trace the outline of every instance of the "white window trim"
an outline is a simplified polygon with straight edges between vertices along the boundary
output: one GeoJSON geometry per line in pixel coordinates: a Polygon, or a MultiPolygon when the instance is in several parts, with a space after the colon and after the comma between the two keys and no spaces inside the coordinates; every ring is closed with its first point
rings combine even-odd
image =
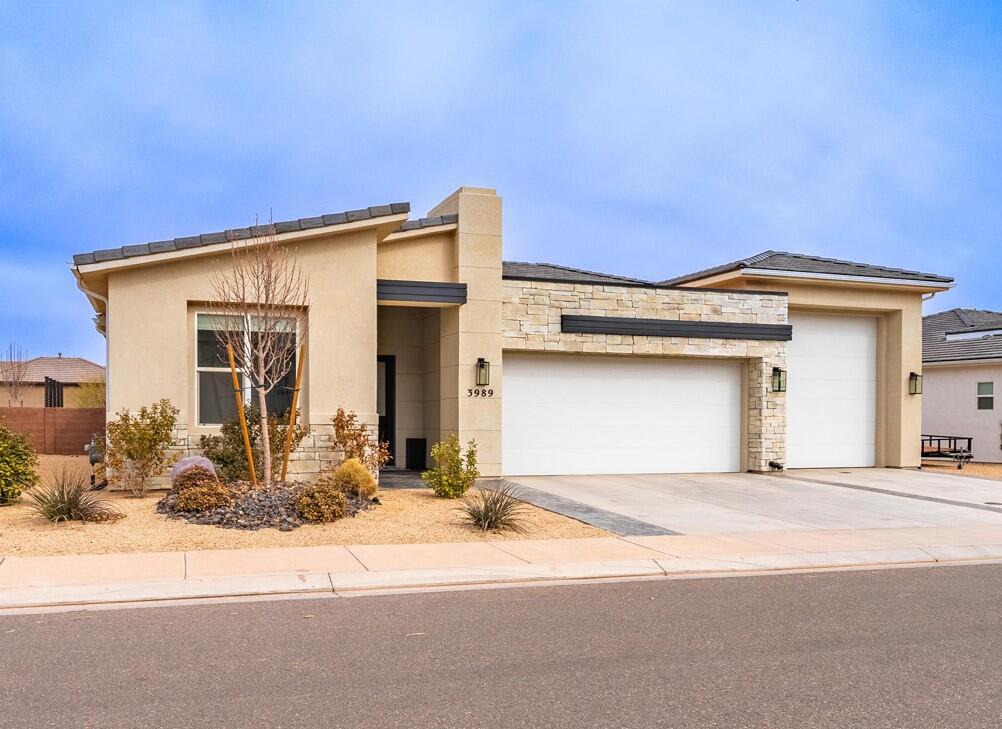
{"type": "MultiPolygon", "coordinates": [[[[198,365],[198,347],[199,315],[214,316],[228,316],[206,309],[195,309],[193,333],[194,340],[195,404],[195,420],[198,427],[207,428],[218,428],[224,423],[205,423],[201,421],[200,394],[200,379],[199,374],[203,372],[212,373],[225,373],[232,376],[232,371],[230,367],[207,367],[198,365]]],[[[253,394],[250,383],[238,369],[237,375],[245,380],[244,385],[241,389],[242,397],[246,407],[253,394]]],[[[294,333],[298,342],[300,326],[299,315],[290,312],[288,319],[294,321],[295,326],[294,333]]],[[[298,366],[299,351],[295,356],[295,366],[298,366]]]]}
{"type": "Polygon", "coordinates": [[[976,410],[986,412],[995,410],[995,398],[994,381],[978,381],[976,387],[976,410]],[[991,393],[984,395],[980,393],[980,385],[989,385],[991,389],[991,393]],[[990,399],[991,408],[981,408],[980,405],[982,399],[990,399]]]}

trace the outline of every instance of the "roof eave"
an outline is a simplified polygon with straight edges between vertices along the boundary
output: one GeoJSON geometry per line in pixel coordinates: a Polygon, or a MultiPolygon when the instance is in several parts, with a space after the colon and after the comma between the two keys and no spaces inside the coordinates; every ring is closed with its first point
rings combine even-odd
{"type": "Polygon", "coordinates": [[[776,269],[745,267],[719,273],[706,277],[682,282],[678,285],[700,287],[740,278],[759,280],[770,279],[815,281],[829,284],[834,283],[858,285],[902,288],[929,293],[946,291],[954,287],[955,283],[951,281],[936,281],[925,279],[910,279],[891,277],[861,276],[857,275],[814,272],[788,271],[776,269]]]}
{"type": "Polygon", "coordinates": [[[923,360],[923,367],[932,368],[939,368],[951,366],[980,366],[997,364],[1002,365],[1002,357],[996,355],[978,358],[979,357],[968,357],[960,359],[940,360],[942,359],[927,360],[923,360]]]}

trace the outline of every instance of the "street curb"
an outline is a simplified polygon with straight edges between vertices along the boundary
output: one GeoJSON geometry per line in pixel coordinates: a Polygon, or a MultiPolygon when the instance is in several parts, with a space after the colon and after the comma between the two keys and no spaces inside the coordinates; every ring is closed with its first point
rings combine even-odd
{"type": "Polygon", "coordinates": [[[828,552],[720,556],[716,558],[666,557],[651,559],[537,565],[533,564],[491,567],[441,568],[365,572],[307,573],[208,577],[140,582],[0,588],[0,611],[130,604],[148,604],[209,599],[314,595],[318,596],[357,595],[398,590],[517,585],[614,579],[637,579],[654,577],[721,576],[737,573],[775,574],[794,571],[938,564],[1002,561],[1002,544],[992,545],[881,549],[828,552]]]}

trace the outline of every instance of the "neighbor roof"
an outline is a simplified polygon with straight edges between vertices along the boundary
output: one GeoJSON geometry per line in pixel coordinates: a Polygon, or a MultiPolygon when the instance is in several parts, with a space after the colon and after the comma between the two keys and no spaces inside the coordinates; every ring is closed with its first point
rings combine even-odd
{"type": "MultiPolygon", "coordinates": [[[[260,226],[239,228],[110,249],[106,249],[74,255],[73,263],[78,266],[187,249],[253,238],[268,233],[268,226],[260,226]]],[[[409,202],[399,202],[361,209],[273,223],[274,231],[279,234],[366,220],[410,212],[409,202]]]]}
{"type": "Polygon", "coordinates": [[[952,278],[938,275],[908,270],[802,254],[768,250],[751,257],[666,280],[661,284],[672,285],[685,283],[720,274],[747,268],[763,269],[792,272],[828,274],[908,280],[941,283],[952,283],[952,278]]]}
{"type": "Polygon", "coordinates": [[[990,334],[992,330],[1002,330],[1002,312],[973,309],[956,308],[923,317],[923,362],[943,362],[985,359],[1002,359],[1002,334],[990,334]],[[985,336],[947,341],[947,334],[975,334],[985,331],[985,336]]]}
{"type": "MultiPolygon", "coordinates": [[[[27,368],[26,382],[38,384],[43,384],[46,377],[65,383],[101,382],[105,381],[105,367],[79,357],[43,356],[26,360],[27,368]]],[[[5,362],[0,364],[0,371],[2,371],[2,366],[5,362]]]]}
{"type": "Polygon", "coordinates": [[[535,263],[508,261],[503,261],[502,278],[540,280],[574,283],[597,283],[641,285],[654,286],[653,282],[618,275],[602,273],[548,263],[535,263]]]}

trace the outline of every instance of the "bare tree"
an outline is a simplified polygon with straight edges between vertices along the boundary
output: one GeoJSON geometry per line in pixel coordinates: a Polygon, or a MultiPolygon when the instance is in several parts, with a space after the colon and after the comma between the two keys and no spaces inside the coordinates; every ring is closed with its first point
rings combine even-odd
{"type": "Polygon", "coordinates": [[[0,383],[7,392],[9,407],[18,407],[23,405],[23,394],[28,384],[29,368],[26,350],[15,342],[11,340],[0,362],[0,383]]]}
{"type": "Polygon", "coordinates": [[[306,323],[299,320],[308,303],[309,281],[290,251],[278,242],[274,226],[270,221],[266,226],[255,225],[256,238],[232,244],[230,265],[213,274],[211,281],[216,301],[211,308],[221,316],[216,325],[216,338],[223,347],[232,347],[237,370],[242,374],[257,397],[260,419],[263,483],[269,486],[272,478],[272,459],[268,421],[267,395],[286,377],[293,365],[298,348],[305,338],[306,323]]]}

